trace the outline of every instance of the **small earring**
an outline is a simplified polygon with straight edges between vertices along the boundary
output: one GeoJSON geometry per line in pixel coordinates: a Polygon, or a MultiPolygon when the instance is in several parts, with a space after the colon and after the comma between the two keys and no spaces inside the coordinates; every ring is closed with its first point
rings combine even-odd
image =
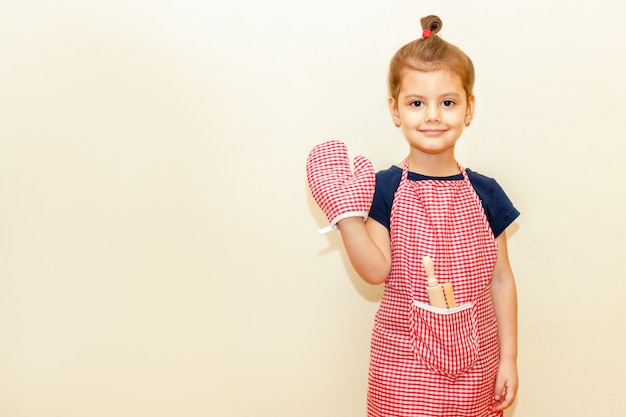
{"type": "Polygon", "coordinates": [[[396,122],[395,125],[398,129],[401,125],[401,123],[400,122],[396,122]]]}
{"type": "Polygon", "coordinates": [[[471,122],[465,122],[465,126],[468,127],[469,127],[471,122]]]}

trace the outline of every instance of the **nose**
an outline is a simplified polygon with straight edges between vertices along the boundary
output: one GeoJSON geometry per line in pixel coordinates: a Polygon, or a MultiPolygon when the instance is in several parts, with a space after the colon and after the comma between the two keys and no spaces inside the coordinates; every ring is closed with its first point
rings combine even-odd
{"type": "Polygon", "coordinates": [[[439,106],[435,105],[435,106],[428,105],[430,106],[427,106],[425,114],[425,118],[426,122],[437,122],[437,123],[441,121],[440,110],[439,106]]]}

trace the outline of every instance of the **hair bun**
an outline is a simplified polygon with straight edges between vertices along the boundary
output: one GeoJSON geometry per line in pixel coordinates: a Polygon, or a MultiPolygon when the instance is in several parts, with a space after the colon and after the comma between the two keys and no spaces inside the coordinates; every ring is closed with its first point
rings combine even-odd
{"type": "Polygon", "coordinates": [[[441,19],[437,16],[433,15],[429,15],[420,19],[420,22],[423,30],[427,30],[431,31],[433,35],[437,34],[442,28],[442,23],[441,19]]]}

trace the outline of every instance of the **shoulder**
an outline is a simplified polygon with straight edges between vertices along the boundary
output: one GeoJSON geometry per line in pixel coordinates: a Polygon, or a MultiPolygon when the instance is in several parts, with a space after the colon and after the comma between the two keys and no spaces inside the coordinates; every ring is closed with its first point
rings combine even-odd
{"type": "Polygon", "coordinates": [[[392,198],[400,183],[402,175],[402,169],[396,166],[392,166],[387,169],[381,170],[376,173],[376,186],[375,193],[381,194],[386,199],[392,198]]]}
{"type": "Polygon", "coordinates": [[[515,208],[512,202],[498,182],[493,178],[469,169],[466,170],[469,180],[480,199],[495,236],[499,235],[520,215],[519,211],[515,208]]]}
{"type": "Polygon", "coordinates": [[[509,200],[504,190],[498,182],[493,178],[469,169],[466,170],[469,180],[472,185],[481,198],[490,202],[504,198],[504,199],[509,200]]]}
{"type": "Polygon", "coordinates": [[[390,168],[382,170],[376,172],[376,192],[381,193],[386,195],[390,194],[393,195],[397,189],[401,180],[402,173],[402,169],[396,166],[391,166],[390,168]]]}
{"type": "Polygon", "coordinates": [[[494,178],[485,175],[467,168],[466,171],[471,183],[475,188],[479,187],[486,190],[492,190],[501,189],[500,185],[497,182],[494,178]]]}
{"type": "Polygon", "coordinates": [[[370,217],[383,225],[389,230],[390,225],[390,216],[394,195],[400,183],[403,170],[396,166],[392,166],[389,168],[376,172],[376,181],[374,197],[370,211],[370,217]]]}
{"type": "Polygon", "coordinates": [[[376,172],[376,179],[384,183],[393,182],[397,181],[399,184],[401,177],[402,173],[402,169],[397,166],[393,165],[387,169],[381,170],[376,172]]]}

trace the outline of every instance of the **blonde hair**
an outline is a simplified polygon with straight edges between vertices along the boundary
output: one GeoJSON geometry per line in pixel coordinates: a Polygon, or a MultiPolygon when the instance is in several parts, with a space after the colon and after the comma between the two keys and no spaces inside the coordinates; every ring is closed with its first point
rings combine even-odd
{"type": "Polygon", "coordinates": [[[467,55],[457,47],[440,38],[437,34],[442,29],[442,22],[440,18],[431,14],[420,20],[423,31],[423,36],[405,45],[396,52],[390,63],[388,79],[389,96],[397,100],[401,85],[403,71],[408,69],[420,71],[447,70],[459,76],[468,98],[472,96],[475,77],[473,63],[467,55]]]}

